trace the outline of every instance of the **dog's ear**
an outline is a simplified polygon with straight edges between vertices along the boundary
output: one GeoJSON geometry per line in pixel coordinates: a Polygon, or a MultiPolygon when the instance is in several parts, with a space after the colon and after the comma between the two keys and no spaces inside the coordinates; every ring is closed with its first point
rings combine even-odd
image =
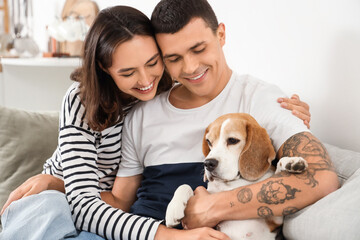
{"type": "MultiPolygon", "coordinates": [[[[203,139],[202,148],[203,153],[205,157],[209,154],[210,150],[210,149],[206,140],[206,136],[209,130],[209,126],[208,128],[206,128],[203,139]]],[[[208,181],[206,180],[208,180],[206,175],[204,171],[203,177],[203,181],[206,182],[208,181]]]]}
{"type": "Polygon", "coordinates": [[[203,178],[203,182],[207,182],[208,180],[205,172],[204,171],[203,178]]]}
{"type": "Polygon", "coordinates": [[[275,158],[275,152],[270,139],[265,129],[256,123],[248,122],[246,124],[246,133],[247,131],[246,143],[239,160],[239,167],[241,176],[245,179],[250,180],[255,180],[259,178],[264,175],[271,165],[271,161],[275,158]]]}
{"type": "Polygon", "coordinates": [[[210,150],[210,149],[206,140],[206,136],[209,131],[209,127],[206,128],[203,138],[202,149],[202,150],[205,157],[209,154],[210,150]]]}

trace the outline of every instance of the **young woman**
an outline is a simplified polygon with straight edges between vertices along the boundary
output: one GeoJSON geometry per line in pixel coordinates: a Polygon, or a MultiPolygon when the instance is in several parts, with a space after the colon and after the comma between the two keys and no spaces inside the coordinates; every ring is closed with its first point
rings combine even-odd
{"type": "MultiPolygon", "coordinates": [[[[51,158],[45,162],[43,173],[29,179],[10,194],[9,198],[2,210],[3,231],[0,235],[1,239],[17,239],[26,235],[28,239],[35,238],[57,239],[77,234],[69,218],[70,212],[77,229],[87,231],[111,239],[127,238],[132,239],[153,239],[160,221],[126,213],[128,204],[120,199],[113,199],[111,194],[106,194],[111,191],[121,157],[121,136],[123,120],[129,109],[138,101],[148,101],[158,94],[169,89],[173,83],[164,69],[161,54],[155,41],[152,27],[148,18],[136,9],[123,6],[116,6],[101,11],[95,20],[85,40],[82,67],[74,72],[71,78],[76,80],[65,95],[61,112],[58,147],[51,158]],[[44,219],[48,212],[56,209],[60,214],[44,219]],[[115,201],[119,209],[111,207],[115,201]],[[66,194],[45,190],[57,190],[66,194]],[[26,226],[19,224],[19,222],[26,222],[26,226]],[[9,204],[17,199],[17,204],[9,204]],[[67,202],[70,206],[69,212],[67,202]]],[[[308,106],[296,97],[292,99],[282,99],[282,104],[287,103],[284,107],[294,111],[306,124],[309,120],[308,106]]],[[[130,192],[125,189],[117,189],[131,196],[136,196],[135,192],[130,192]]],[[[134,183],[129,179],[128,186],[134,183]]]]}

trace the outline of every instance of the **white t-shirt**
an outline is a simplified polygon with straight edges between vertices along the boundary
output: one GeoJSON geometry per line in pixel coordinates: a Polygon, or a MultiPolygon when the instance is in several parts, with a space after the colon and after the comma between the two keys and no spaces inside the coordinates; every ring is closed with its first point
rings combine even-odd
{"type": "Polygon", "coordinates": [[[208,103],[200,107],[191,109],[180,109],[173,106],[169,101],[170,91],[162,94],[150,101],[137,104],[127,116],[124,122],[122,145],[122,157],[117,175],[122,177],[131,176],[142,173],[145,177],[138,192],[138,199],[132,209],[133,213],[144,215],[160,219],[164,217],[167,205],[177,187],[185,183],[189,184],[194,188],[200,185],[205,185],[202,181],[203,163],[202,143],[203,135],[207,126],[219,116],[229,113],[243,112],[252,115],[262,127],[266,129],[277,151],[285,141],[295,134],[308,130],[301,120],[292,115],[290,111],[281,108],[277,102],[277,98],[286,96],[283,92],[276,86],[247,75],[240,75],[233,73],[227,85],[218,96],[208,103]]]}

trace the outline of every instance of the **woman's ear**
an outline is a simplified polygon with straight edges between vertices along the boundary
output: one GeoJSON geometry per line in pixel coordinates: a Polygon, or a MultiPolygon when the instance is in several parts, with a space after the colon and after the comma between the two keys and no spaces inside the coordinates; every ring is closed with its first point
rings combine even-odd
{"type": "Polygon", "coordinates": [[[110,74],[108,70],[102,66],[102,65],[98,60],[97,63],[102,70],[109,75],[110,75],[110,74]]]}

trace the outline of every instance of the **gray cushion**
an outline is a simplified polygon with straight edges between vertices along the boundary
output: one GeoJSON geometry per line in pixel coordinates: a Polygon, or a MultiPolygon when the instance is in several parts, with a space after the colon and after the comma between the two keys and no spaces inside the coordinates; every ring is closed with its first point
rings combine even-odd
{"type": "Polygon", "coordinates": [[[358,229],[360,225],[360,210],[359,206],[360,198],[360,192],[358,191],[360,183],[360,153],[343,149],[325,143],[325,145],[334,164],[342,187],[311,205],[291,215],[286,216],[284,221],[283,232],[287,239],[296,239],[300,240],[317,239],[336,240],[341,239],[352,240],[359,239],[358,229]]]}
{"type": "Polygon", "coordinates": [[[360,152],[357,152],[340,148],[329,144],[324,144],[334,165],[341,185],[343,185],[345,181],[353,175],[356,170],[360,168],[360,152]]]}
{"type": "Polygon", "coordinates": [[[28,178],[41,172],[43,164],[52,154],[56,148],[58,132],[58,122],[59,114],[56,112],[31,112],[14,109],[5,108],[0,106],[0,207],[2,207],[11,191],[21,184],[28,178]]]}

